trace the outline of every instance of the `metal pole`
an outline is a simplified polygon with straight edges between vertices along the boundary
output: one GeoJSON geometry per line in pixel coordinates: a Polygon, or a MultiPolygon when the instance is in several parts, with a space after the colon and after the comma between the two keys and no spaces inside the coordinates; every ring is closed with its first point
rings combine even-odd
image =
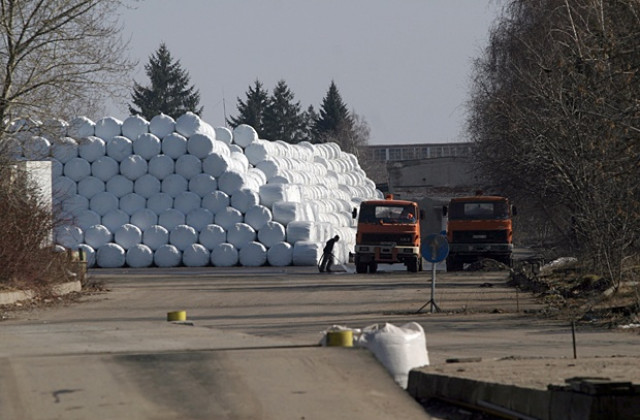
{"type": "Polygon", "coordinates": [[[431,313],[435,313],[436,308],[435,297],[435,293],[436,273],[436,263],[432,263],[432,272],[431,293],[431,313]]]}

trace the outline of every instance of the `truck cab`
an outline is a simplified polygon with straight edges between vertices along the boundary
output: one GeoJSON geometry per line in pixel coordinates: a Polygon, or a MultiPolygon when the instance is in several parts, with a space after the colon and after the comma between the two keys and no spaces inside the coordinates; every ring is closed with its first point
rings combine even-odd
{"type": "Polygon", "coordinates": [[[515,213],[515,208],[511,206],[507,198],[498,196],[485,196],[480,193],[474,196],[453,198],[443,209],[443,215],[448,216],[447,225],[447,237],[449,244],[449,254],[447,258],[447,271],[463,270],[463,263],[471,263],[483,258],[490,258],[503,263],[508,266],[512,265],[513,240],[512,217],[515,213]]]}
{"type": "Polygon", "coordinates": [[[409,272],[416,272],[422,269],[422,258],[420,252],[420,220],[423,216],[416,202],[401,200],[395,200],[390,196],[384,200],[374,200],[361,202],[359,212],[354,209],[354,217],[358,218],[354,261],[357,273],[376,273],[379,264],[404,263],[409,272]]]}

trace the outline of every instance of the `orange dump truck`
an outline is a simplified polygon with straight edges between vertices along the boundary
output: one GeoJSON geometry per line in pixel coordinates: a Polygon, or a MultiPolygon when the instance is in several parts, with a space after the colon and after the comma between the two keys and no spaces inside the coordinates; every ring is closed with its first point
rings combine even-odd
{"type": "Polygon", "coordinates": [[[448,271],[457,271],[462,269],[464,263],[471,263],[483,258],[490,258],[511,266],[513,242],[512,217],[515,213],[515,208],[509,204],[509,199],[498,196],[485,196],[479,193],[474,196],[454,198],[450,200],[449,205],[444,207],[443,214],[448,217],[447,226],[447,237],[449,244],[449,253],[446,261],[448,271]]]}
{"type": "Polygon", "coordinates": [[[354,262],[357,273],[376,273],[379,264],[388,264],[403,263],[411,273],[422,270],[422,258],[420,252],[420,220],[424,217],[416,202],[401,200],[395,200],[390,196],[383,200],[364,201],[360,205],[359,212],[354,209],[354,218],[358,217],[354,262]]]}

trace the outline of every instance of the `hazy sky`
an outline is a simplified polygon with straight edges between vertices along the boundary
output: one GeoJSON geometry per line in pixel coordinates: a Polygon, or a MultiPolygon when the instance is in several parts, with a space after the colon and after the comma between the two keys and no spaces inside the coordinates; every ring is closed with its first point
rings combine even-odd
{"type": "MultiPolygon", "coordinates": [[[[237,97],[244,99],[249,86],[257,79],[271,92],[278,80],[284,79],[304,110],[310,105],[318,109],[333,79],[347,106],[366,119],[371,129],[370,144],[430,143],[464,141],[465,103],[468,99],[472,60],[479,55],[486,44],[489,30],[499,11],[500,2],[491,0],[141,0],[134,9],[123,12],[124,35],[130,37],[131,57],[140,61],[134,80],[144,85],[150,84],[142,68],[163,41],[190,76],[191,82],[200,92],[204,108],[203,119],[214,126],[224,125],[223,97],[227,115],[237,115],[237,97]]],[[[111,115],[121,118],[128,116],[125,109],[109,111],[111,115]]]]}

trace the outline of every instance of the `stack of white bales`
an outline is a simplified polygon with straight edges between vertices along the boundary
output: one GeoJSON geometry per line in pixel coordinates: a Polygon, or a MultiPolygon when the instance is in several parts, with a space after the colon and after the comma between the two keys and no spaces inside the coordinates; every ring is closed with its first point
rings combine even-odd
{"type": "Polygon", "coordinates": [[[52,121],[42,124],[22,121],[14,126],[12,150],[16,159],[49,160],[53,163],[54,201],[68,222],[56,231],[56,242],[65,248],[85,250],[91,266],[106,267],[133,267],[212,266],[317,265],[325,242],[336,234],[341,237],[334,251],[337,260],[344,263],[354,248],[355,230],[351,212],[363,199],[381,198],[382,195],[360,167],[355,156],[344,152],[335,143],[315,144],[304,142],[296,145],[259,139],[254,129],[246,125],[238,126],[232,131],[224,127],[213,128],[194,114],[188,112],[176,120],[161,114],[148,121],[137,115],[121,121],[109,116],[95,122],[81,116],[70,122],[52,121]]]}

